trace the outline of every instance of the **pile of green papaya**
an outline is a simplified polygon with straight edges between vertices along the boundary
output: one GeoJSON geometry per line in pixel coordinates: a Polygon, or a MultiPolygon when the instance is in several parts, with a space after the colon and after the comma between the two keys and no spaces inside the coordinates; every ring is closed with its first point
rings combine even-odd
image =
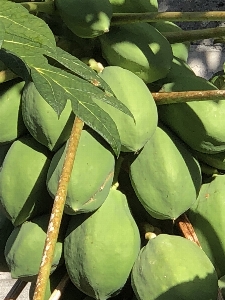
{"type": "MultiPolygon", "coordinates": [[[[225,294],[224,282],[225,272],[225,241],[224,237],[225,221],[225,203],[224,199],[225,173],[225,101],[213,99],[172,104],[156,105],[153,92],[169,92],[218,90],[222,87],[216,77],[209,80],[196,76],[187,63],[190,42],[170,43],[165,33],[183,31],[177,24],[168,21],[132,23],[113,25],[112,21],[114,13],[135,13],[158,12],[157,0],[54,0],[62,30],[54,30],[51,19],[45,19],[57,37],[58,45],[93,67],[108,85],[116,96],[133,114],[134,119],[106,103],[97,99],[93,100],[115,121],[122,144],[120,155],[116,155],[104,139],[86,124],[82,131],[68,188],[63,216],[45,296],[47,300],[64,275],[68,274],[70,281],[60,299],[133,300],[217,300],[218,290],[225,294]],[[176,221],[184,214],[191,222],[201,247],[181,234],[176,221]]],[[[60,117],[39,93],[32,81],[24,81],[19,77],[0,84],[0,272],[11,272],[12,278],[30,282],[30,299],[32,299],[41,260],[53,202],[57,191],[66,151],[75,116],[68,100],[60,117]]]]}

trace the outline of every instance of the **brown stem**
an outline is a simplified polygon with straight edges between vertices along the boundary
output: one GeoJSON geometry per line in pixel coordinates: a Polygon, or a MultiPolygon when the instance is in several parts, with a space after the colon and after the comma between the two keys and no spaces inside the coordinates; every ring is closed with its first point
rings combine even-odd
{"type": "Polygon", "coordinates": [[[27,284],[27,282],[19,280],[17,280],[9,292],[4,299],[5,300],[16,300],[23,290],[27,284]]]}
{"type": "Polygon", "coordinates": [[[50,300],[56,300],[60,299],[61,296],[63,292],[66,287],[66,286],[69,282],[70,279],[69,278],[68,274],[65,274],[64,276],[55,289],[51,295],[49,299],[50,300]]]}
{"type": "Polygon", "coordinates": [[[48,279],[50,274],[50,270],[53,258],[55,246],[57,240],[62,217],[67,193],[68,185],[74,163],[74,161],[80,138],[82,130],[84,125],[83,121],[76,117],[73,126],[69,140],[63,167],[59,182],[58,187],[53,206],[48,228],[44,249],[41,263],[37,279],[33,300],[43,300],[44,298],[46,288],[48,279]]]}
{"type": "Polygon", "coordinates": [[[175,92],[160,92],[152,93],[152,95],[157,105],[169,104],[176,103],[188,102],[195,101],[218,100],[225,100],[225,90],[209,90],[205,91],[195,91],[175,92]]]}
{"type": "Polygon", "coordinates": [[[205,21],[224,21],[225,17],[225,11],[208,11],[206,12],[161,12],[139,13],[114,13],[111,22],[111,26],[116,25],[139,22],[152,22],[163,21],[182,22],[205,21]]]}
{"type": "Polygon", "coordinates": [[[182,214],[175,222],[182,235],[187,239],[188,239],[195,243],[201,248],[201,246],[196,234],[193,227],[188,218],[186,214],[182,214]]]}

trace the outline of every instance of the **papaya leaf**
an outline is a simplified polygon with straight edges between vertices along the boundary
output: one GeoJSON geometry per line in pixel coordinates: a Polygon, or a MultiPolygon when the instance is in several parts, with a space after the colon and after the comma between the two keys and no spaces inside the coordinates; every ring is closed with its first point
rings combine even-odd
{"type": "Polygon", "coordinates": [[[40,94],[59,115],[62,111],[66,104],[67,100],[71,101],[72,108],[75,114],[84,122],[96,131],[109,143],[116,154],[119,154],[121,145],[118,131],[116,125],[110,116],[94,102],[95,99],[99,99],[107,101],[110,97],[115,99],[112,95],[104,92],[85,80],[65,71],[43,62],[42,66],[39,64],[30,66],[31,70],[31,76],[34,83],[40,94]]]}
{"type": "Polygon", "coordinates": [[[4,41],[2,47],[2,48],[11,51],[21,57],[25,55],[26,51],[32,51],[38,53],[48,53],[56,51],[56,45],[54,36],[52,32],[46,23],[41,19],[31,14],[20,4],[9,1],[4,0],[0,0],[0,22],[4,23],[5,31],[4,41]]]}
{"type": "Polygon", "coordinates": [[[3,23],[1,21],[0,23],[0,50],[1,48],[4,40],[5,34],[5,27],[3,23]]]}

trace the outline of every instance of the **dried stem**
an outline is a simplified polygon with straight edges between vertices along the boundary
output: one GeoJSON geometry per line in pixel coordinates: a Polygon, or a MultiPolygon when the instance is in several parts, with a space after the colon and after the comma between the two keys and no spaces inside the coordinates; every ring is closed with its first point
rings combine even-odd
{"type": "Polygon", "coordinates": [[[208,11],[206,12],[161,12],[139,13],[114,13],[111,22],[111,26],[116,25],[139,22],[152,22],[163,21],[182,22],[205,21],[224,21],[225,17],[225,11],[208,11]]]}
{"type": "Polygon", "coordinates": [[[23,290],[27,284],[27,282],[19,280],[17,280],[9,292],[4,299],[5,300],[16,300],[23,290]]]}
{"type": "Polygon", "coordinates": [[[157,105],[169,104],[176,103],[189,102],[194,101],[198,101],[215,100],[213,101],[225,100],[225,90],[209,90],[205,91],[195,91],[175,92],[160,92],[152,93],[152,95],[157,105]]]}
{"type": "Polygon", "coordinates": [[[60,299],[61,296],[67,284],[68,284],[70,279],[69,278],[68,274],[65,274],[64,276],[55,289],[49,299],[50,300],[56,300],[60,299]]]}
{"type": "Polygon", "coordinates": [[[49,223],[43,254],[42,261],[40,267],[35,289],[34,294],[33,300],[43,300],[44,298],[46,288],[48,279],[50,274],[50,270],[53,258],[55,246],[57,240],[62,217],[67,193],[68,185],[74,163],[74,161],[80,138],[82,130],[84,125],[83,121],[76,117],[74,123],[69,140],[63,167],[58,186],[58,189],[55,198],[49,223]]]}

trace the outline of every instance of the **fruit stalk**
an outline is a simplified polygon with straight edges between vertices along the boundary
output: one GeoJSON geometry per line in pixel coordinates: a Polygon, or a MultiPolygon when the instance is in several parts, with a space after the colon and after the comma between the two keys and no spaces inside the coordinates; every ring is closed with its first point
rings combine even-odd
{"type": "Polygon", "coordinates": [[[26,8],[30,13],[36,13],[40,12],[45,13],[51,15],[55,14],[56,10],[55,9],[54,2],[52,1],[48,1],[44,2],[20,2],[20,4],[26,8]]]}
{"type": "Polygon", "coordinates": [[[225,11],[208,11],[206,12],[161,12],[139,13],[114,13],[111,22],[111,26],[116,25],[120,25],[129,23],[142,22],[149,22],[166,21],[177,22],[210,21],[223,21],[225,18],[225,11]]]}
{"type": "Polygon", "coordinates": [[[50,274],[50,269],[54,253],[54,250],[58,235],[62,217],[66,198],[68,186],[69,181],[73,167],[74,162],[76,153],[80,138],[81,133],[84,125],[83,121],[76,117],[74,123],[69,140],[69,142],[66,154],[62,171],[58,185],[58,189],[55,198],[50,219],[44,248],[42,259],[37,279],[33,300],[43,300],[44,298],[46,288],[48,279],[50,274]]]}
{"type": "Polygon", "coordinates": [[[215,100],[213,101],[225,100],[225,90],[208,90],[204,91],[195,91],[175,92],[160,92],[152,93],[152,95],[157,105],[188,102],[194,101],[198,101],[215,100]]]}

